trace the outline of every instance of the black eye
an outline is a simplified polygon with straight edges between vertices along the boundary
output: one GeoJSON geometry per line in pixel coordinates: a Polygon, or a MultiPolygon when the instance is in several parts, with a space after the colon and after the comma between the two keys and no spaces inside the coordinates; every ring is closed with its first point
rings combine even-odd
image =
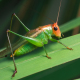
{"type": "Polygon", "coordinates": [[[54,27],[55,32],[57,30],[59,29],[56,27],[54,27]]]}

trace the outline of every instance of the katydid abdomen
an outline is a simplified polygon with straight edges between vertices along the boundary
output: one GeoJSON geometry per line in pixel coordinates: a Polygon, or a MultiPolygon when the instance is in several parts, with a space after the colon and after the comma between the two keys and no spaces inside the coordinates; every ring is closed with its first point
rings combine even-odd
{"type": "Polygon", "coordinates": [[[36,46],[31,44],[32,43],[27,42],[14,51],[14,56],[19,56],[30,52],[37,48],[36,46]]]}

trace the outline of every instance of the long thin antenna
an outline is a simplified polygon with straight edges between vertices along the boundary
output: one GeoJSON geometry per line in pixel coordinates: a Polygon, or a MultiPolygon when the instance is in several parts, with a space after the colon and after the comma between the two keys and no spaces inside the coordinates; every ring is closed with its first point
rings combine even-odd
{"type": "Polygon", "coordinates": [[[59,22],[58,21],[60,10],[62,0],[60,2],[59,11],[58,12],[57,21],[55,22],[59,22]]]}
{"type": "Polygon", "coordinates": [[[55,23],[53,20],[48,17],[44,15],[43,16],[48,18],[48,19],[54,23],[55,23]]]}

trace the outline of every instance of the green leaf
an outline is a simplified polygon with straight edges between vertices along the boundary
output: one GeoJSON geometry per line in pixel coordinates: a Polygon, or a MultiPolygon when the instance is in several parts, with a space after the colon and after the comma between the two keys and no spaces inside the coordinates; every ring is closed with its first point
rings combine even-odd
{"type": "MultiPolygon", "coordinates": [[[[46,55],[43,49],[41,48],[39,48],[34,51],[33,51],[27,55],[25,55],[21,57],[16,58],[15,61],[17,66],[18,72],[13,79],[14,80],[27,76],[31,75],[38,72],[51,68],[55,67],[56,66],[60,65],[73,60],[80,58],[80,49],[79,51],[80,47],[80,34],[73,36],[63,39],[60,40],[61,42],[70,47],[74,49],[73,50],[69,50],[67,49],[62,45],[58,43],[52,43],[45,45],[45,47],[49,55],[52,59],[48,59],[44,56],[46,55]]],[[[3,80],[11,80],[11,76],[12,76],[14,70],[14,66],[12,60],[13,59],[7,58],[4,58],[0,59],[0,79],[3,80]]]]}
{"type": "Polygon", "coordinates": [[[78,79],[73,79],[76,80],[80,80],[80,78],[78,79]]]}
{"type": "Polygon", "coordinates": [[[66,32],[78,26],[80,26],[80,17],[79,17],[75,19],[73,19],[73,20],[66,23],[60,26],[60,29],[62,33],[66,32]]]}

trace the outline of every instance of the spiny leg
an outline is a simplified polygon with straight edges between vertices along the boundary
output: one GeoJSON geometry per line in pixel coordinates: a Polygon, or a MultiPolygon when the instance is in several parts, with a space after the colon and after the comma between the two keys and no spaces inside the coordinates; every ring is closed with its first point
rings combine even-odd
{"type": "Polygon", "coordinates": [[[8,40],[11,50],[13,61],[15,69],[14,73],[13,73],[12,77],[14,77],[17,72],[17,68],[15,62],[13,54],[13,52],[10,41],[9,36],[7,31],[7,36],[8,40]]]}
{"type": "Polygon", "coordinates": [[[43,44],[43,48],[46,54],[46,57],[49,59],[51,59],[51,57],[49,57],[47,52],[43,44]]]}

